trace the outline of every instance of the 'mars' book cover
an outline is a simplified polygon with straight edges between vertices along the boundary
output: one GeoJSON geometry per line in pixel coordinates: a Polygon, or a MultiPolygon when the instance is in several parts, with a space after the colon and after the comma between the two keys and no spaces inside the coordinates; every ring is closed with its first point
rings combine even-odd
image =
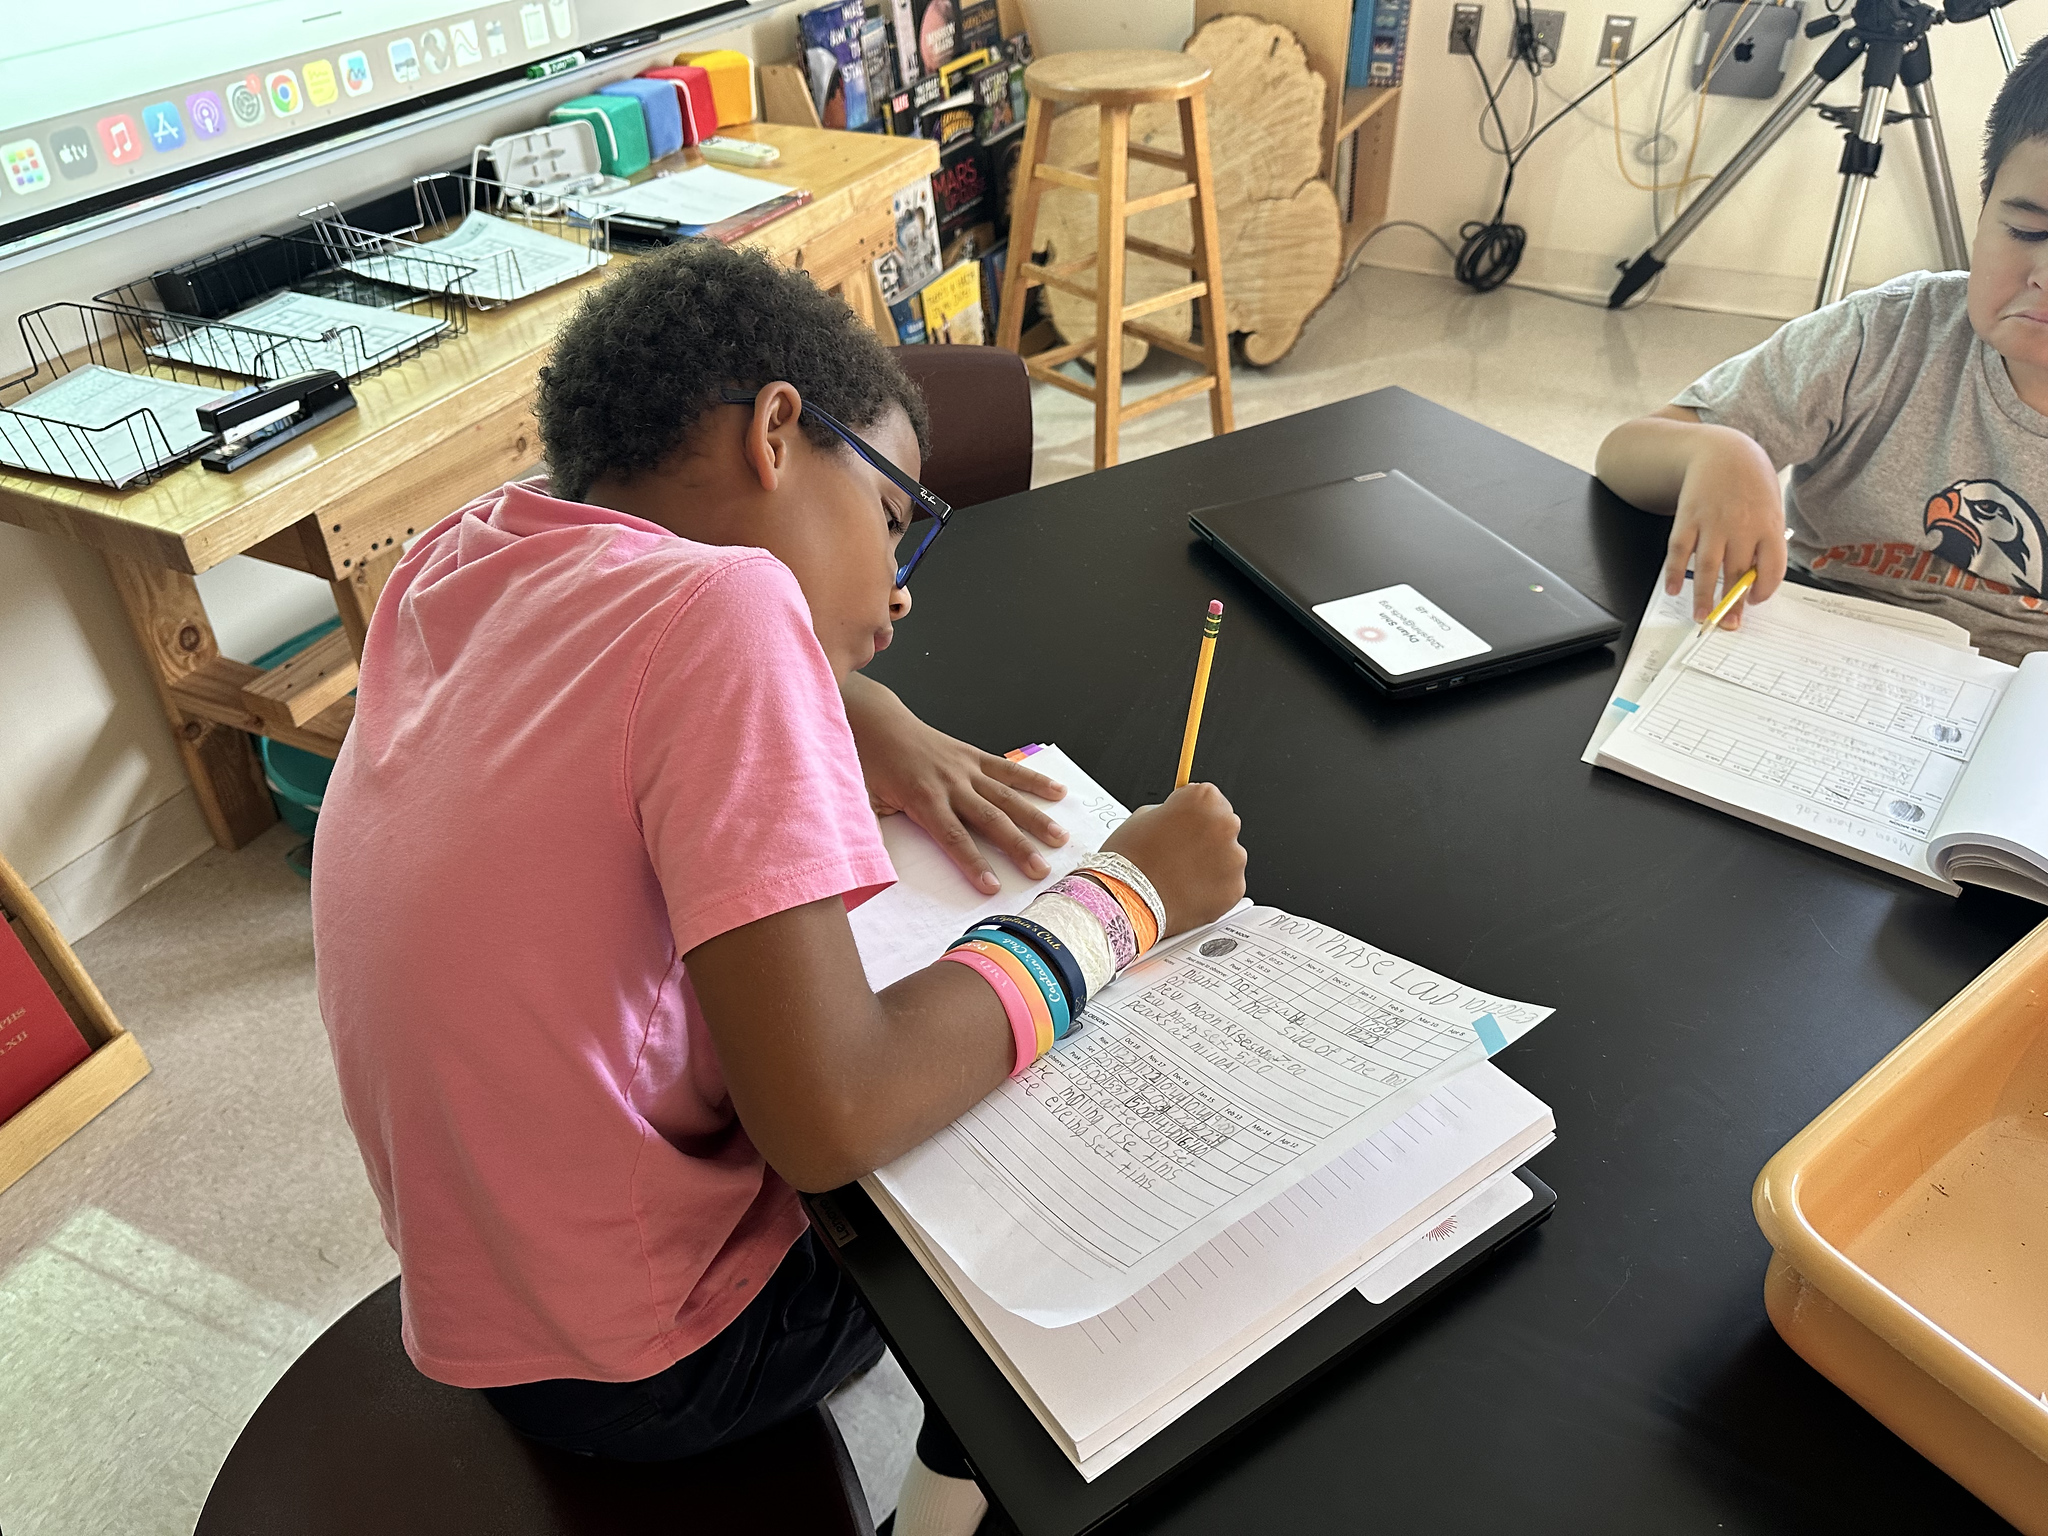
{"type": "Polygon", "coordinates": [[[90,1049],[10,925],[0,920],[0,1122],[4,1122],[88,1055],[90,1049]]]}

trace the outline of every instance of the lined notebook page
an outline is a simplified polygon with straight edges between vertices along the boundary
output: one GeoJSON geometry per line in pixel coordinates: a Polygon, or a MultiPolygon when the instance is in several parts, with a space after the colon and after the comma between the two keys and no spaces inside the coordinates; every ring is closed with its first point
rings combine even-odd
{"type": "Polygon", "coordinates": [[[1120,1304],[1094,1317],[1059,1327],[1039,1327],[1002,1308],[935,1244],[921,1243],[928,1265],[936,1264],[1018,1389],[1076,1460],[1084,1462],[1312,1301],[1418,1233],[1496,1174],[1524,1160],[1554,1129],[1548,1108],[1489,1063],[1480,1062],[1454,1077],[1388,1125],[1222,1232],[1120,1304]]]}
{"type": "MultiPolygon", "coordinates": [[[[1690,573],[1678,594],[1665,594],[1660,581],[1653,589],[1623,665],[1621,676],[1580,760],[1596,765],[1600,749],[1618,726],[1637,710],[1660,671],[1699,627],[1693,615],[1693,585],[1690,573]]],[[[1769,600],[1770,610],[1804,608],[1859,619],[1922,637],[1948,648],[1975,652],[1966,629],[1936,615],[1845,594],[1786,584],[1769,600]]],[[[1757,609],[1746,610],[1745,625],[1757,609]]]]}
{"type": "Polygon", "coordinates": [[[1097,1316],[1136,1294],[1223,1231],[1394,1120],[1460,1069],[1483,1059],[1551,1011],[1466,987],[1322,925],[1255,906],[1146,959],[1090,1003],[1076,1031],[1024,1075],[1010,1080],[949,1127],[875,1175],[912,1220],[997,1304],[1045,1327],[1097,1316]]]}
{"type": "Polygon", "coordinates": [[[1055,745],[1046,745],[1025,760],[1027,766],[1066,786],[1067,794],[1062,800],[1038,802],[1071,836],[1062,847],[1040,849],[1051,871],[1040,881],[1030,881],[1003,853],[983,845],[1004,887],[994,897],[984,897],[954,865],[935,840],[902,814],[879,818],[882,837],[898,882],[848,915],[871,988],[877,991],[931,964],[974,923],[994,914],[1020,912],[1035,895],[1070,871],[1128,817],[1130,812],[1055,745]]]}
{"type": "Polygon", "coordinates": [[[1679,650],[1633,714],[1606,740],[1598,762],[1952,893],[1928,863],[1928,841],[2014,671],[2010,666],[1925,639],[1775,600],[1747,614],[1741,631],[1716,630],[1679,650]]]}

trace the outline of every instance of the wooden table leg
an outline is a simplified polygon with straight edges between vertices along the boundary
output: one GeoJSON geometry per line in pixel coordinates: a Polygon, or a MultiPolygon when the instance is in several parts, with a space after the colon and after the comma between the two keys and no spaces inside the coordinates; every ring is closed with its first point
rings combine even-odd
{"type": "Polygon", "coordinates": [[[217,844],[226,849],[240,848],[269,827],[278,817],[247,734],[230,726],[186,715],[172,695],[172,685],[218,657],[218,646],[192,576],[155,564],[109,553],[102,555],[142,651],[199,804],[217,844]]]}
{"type": "Polygon", "coordinates": [[[390,575],[403,556],[403,548],[393,540],[375,553],[356,562],[347,575],[329,582],[342,623],[356,657],[360,661],[367,629],[376,601],[390,575]]]}

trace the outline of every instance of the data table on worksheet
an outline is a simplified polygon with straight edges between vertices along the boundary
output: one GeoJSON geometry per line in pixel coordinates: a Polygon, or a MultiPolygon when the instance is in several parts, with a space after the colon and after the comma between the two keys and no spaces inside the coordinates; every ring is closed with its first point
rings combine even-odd
{"type": "Polygon", "coordinates": [[[1603,750],[1672,784],[1700,790],[1724,806],[1800,827],[1895,863],[1923,869],[1926,842],[1998,705],[2010,669],[1968,652],[1893,636],[1885,649],[1860,641],[1851,624],[1833,616],[1789,611],[1783,615],[1753,614],[1743,631],[1714,631],[1677,656],[1634,714],[1603,750]]]}

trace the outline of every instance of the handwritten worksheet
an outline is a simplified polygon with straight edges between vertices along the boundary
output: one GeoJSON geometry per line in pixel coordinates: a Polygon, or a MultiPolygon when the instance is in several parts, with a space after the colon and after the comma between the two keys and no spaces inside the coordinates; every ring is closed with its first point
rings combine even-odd
{"type": "Polygon", "coordinates": [[[1163,947],[1092,999],[1073,1033],[1024,1075],[1010,1080],[945,1130],[875,1175],[898,1205],[998,1306],[1050,1328],[1099,1315],[1143,1289],[1223,1231],[1400,1117],[1441,1083],[1532,1027],[1551,1011],[1467,987],[1326,926],[1270,908],[1251,907],[1163,947]]]}
{"type": "MultiPolygon", "coordinates": [[[[910,1230],[907,1239],[938,1269],[998,1364],[1089,1478],[1119,1459],[1117,1442],[1140,1425],[1150,1435],[1248,1363],[1239,1353],[1283,1322],[1299,1326],[1349,1288],[1375,1288],[1379,1263],[1420,1243],[1419,1268],[1398,1265],[1396,1290],[1454,1247],[1425,1236],[1482,1188],[1547,1142],[1554,1125],[1548,1108],[1487,1062],[1460,1073],[1393,1121],[1269,1203],[1236,1222],[1128,1299],[1096,1316],[1058,1328],[1037,1327],[996,1304],[945,1254],[910,1230]]],[[[1521,1200],[1527,1188],[1509,1178],[1521,1200]]]]}
{"type": "MultiPolygon", "coordinates": [[[[1620,678],[1580,760],[1597,764],[1599,751],[1611,735],[1638,708],[1664,667],[1699,627],[1693,615],[1693,585],[1690,573],[1678,594],[1666,594],[1660,581],[1652,592],[1624,662],[1620,678]]],[[[1768,602],[1772,609],[1804,608],[1854,618],[1915,634],[1951,649],[1972,650],[1967,629],[1927,612],[1787,583],[1768,602]]]]}
{"type": "Polygon", "coordinates": [[[2006,689],[2013,668],[1950,645],[1805,605],[1773,602],[1746,614],[1743,628],[1685,641],[1631,714],[1599,748],[1596,761],[1945,890],[1955,889],[1928,864],[1928,840],[2006,689]]]}

